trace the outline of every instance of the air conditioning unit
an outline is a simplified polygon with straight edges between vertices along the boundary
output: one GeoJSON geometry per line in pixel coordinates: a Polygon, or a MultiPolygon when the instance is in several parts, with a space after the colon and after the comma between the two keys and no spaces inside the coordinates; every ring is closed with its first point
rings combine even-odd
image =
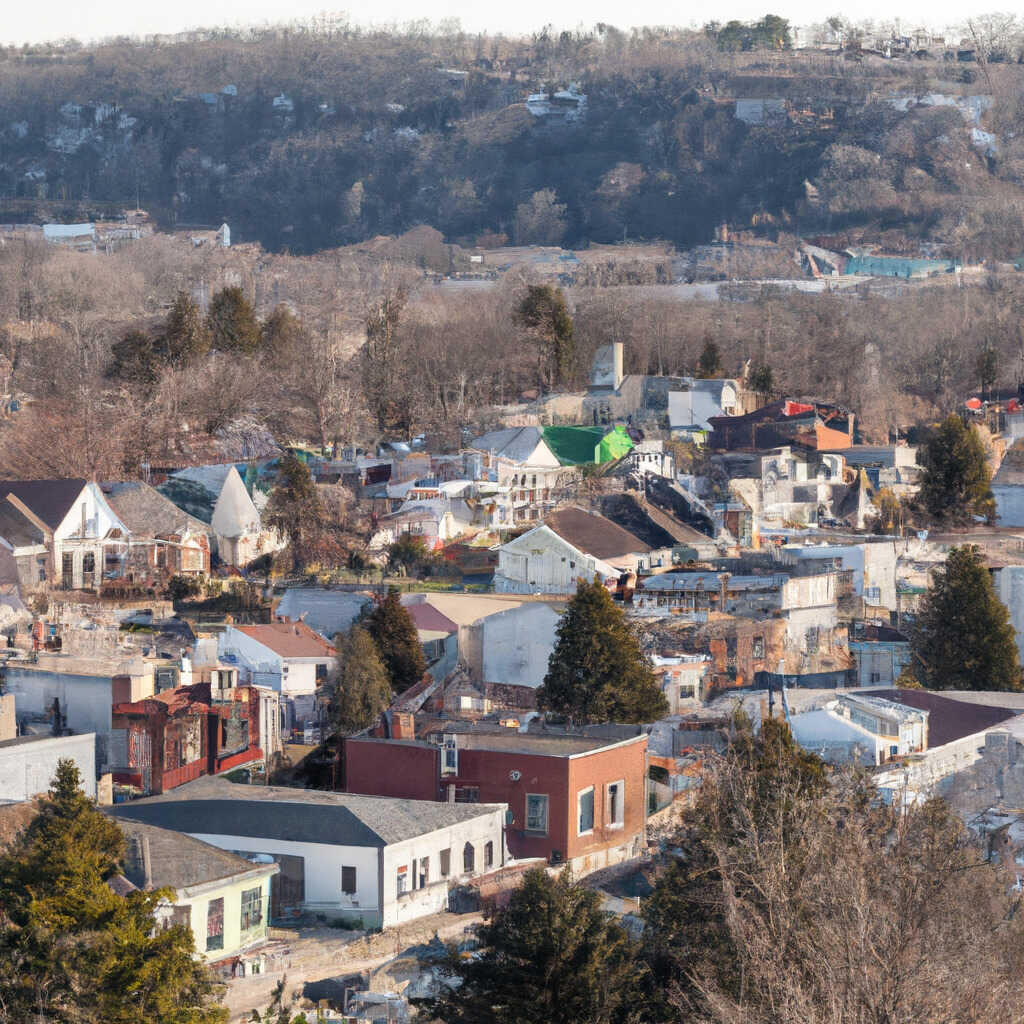
{"type": "Polygon", "coordinates": [[[513,769],[509,773],[509,777],[512,782],[516,782],[520,780],[522,776],[521,771],[513,769]]]}

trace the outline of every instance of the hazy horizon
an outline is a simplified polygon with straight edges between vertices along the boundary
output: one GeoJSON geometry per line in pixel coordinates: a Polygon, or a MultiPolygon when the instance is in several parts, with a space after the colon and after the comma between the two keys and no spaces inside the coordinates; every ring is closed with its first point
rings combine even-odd
{"type": "Polygon", "coordinates": [[[655,0],[632,3],[627,10],[607,0],[561,6],[555,16],[550,5],[533,0],[486,13],[466,0],[429,7],[406,0],[383,0],[379,3],[355,5],[344,11],[325,11],[321,2],[302,0],[286,6],[274,0],[219,0],[214,4],[185,0],[166,8],[143,7],[120,0],[106,0],[88,5],[59,0],[43,8],[25,5],[9,12],[0,28],[0,41],[7,45],[36,44],[74,38],[84,43],[125,36],[169,35],[199,29],[255,27],[309,21],[315,17],[335,15],[368,29],[425,20],[436,24],[456,18],[465,32],[518,35],[534,32],[549,24],[560,30],[594,26],[601,21],[625,29],[644,26],[696,27],[710,20],[752,20],[771,12],[787,18],[795,25],[818,24],[834,13],[853,21],[901,21],[909,27],[942,27],[962,23],[967,16],[962,6],[947,0],[932,3],[914,0],[894,6],[881,0],[869,0],[852,8],[837,3],[832,10],[806,0],[786,0],[782,3],[757,0],[737,0],[712,8],[684,7],[655,0]]]}

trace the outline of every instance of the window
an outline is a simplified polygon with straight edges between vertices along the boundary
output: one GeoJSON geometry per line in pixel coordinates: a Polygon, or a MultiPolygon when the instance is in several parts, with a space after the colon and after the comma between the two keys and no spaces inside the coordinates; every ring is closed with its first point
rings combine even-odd
{"type": "Polygon", "coordinates": [[[817,627],[812,627],[806,631],[805,637],[806,651],[809,654],[817,653],[819,648],[819,632],[817,627]]]}
{"type": "Polygon", "coordinates": [[[441,877],[446,878],[450,875],[451,849],[449,848],[440,851],[439,857],[440,865],[440,873],[441,877]]]}
{"type": "Polygon", "coordinates": [[[428,885],[429,879],[429,857],[420,858],[419,865],[419,869],[418,888],[424,888],[428,885]]]}
{"type": "Polygon", "coordinates": [[[881,681],[881,672],[870,672],[870,683],[877,683],[881,681]]]}
{"type": "Polygon", "coordinates": [[[83,573],[93,573],[95,570],[95,554],[92,552],[86,552],[83,556],[82,569],[83,567],[83,573]]]}
{"type": "Polygon", "coordinates": [[[594,789],[591,787],[580,792],[577,797],[578,809],[578,834],[582,835],[593,831],[594,823],[594,789]]]}
{"type": "Polygon", "coordinates": [[[460,803],[479,803],[479,787],[473,786],[467,786],[465,787],[457,787],[455,794],[455,802],[460,803]]]}
{"type": "Polygon", "coordinates": [[[764,639],[761,635],[753,638],[752,645],[752,658],[759,660],[764,658],[764,639]]]}
{"type": "Polygon", "coordinates": [[[176,926],[182,926],[191,930],[191,905],[176,905],[170,908],[170,915],[164,919],[163,925],[164,929],[176,926]]]}
{"type": "Polygon", "coordinates": [[[449,737],[444,740],[442,756],[442,774],[456,774],[458,770],[458,753],[456,741],[454,737],[449,737]]]}
{"type": "Polygon", "coordinates": [[[262,922],[262,899],[263,891],[261,886],[253,889],[243,891],[241,899],[241,930],[245,931],[258,925],[262,922]]]}
{"type": "Polygon", "coordinates": [[[210,951],[223,949],[224,943],[224,899],[222,897],[209,901],[207,911],[207,927],[206,950],[210,951]]]}
{"type": "Polygon", "coordinates": [[[352,866],[342,866],[341,884],[342,894],[355,895],[357,891],[356,871],[356,867],[352,866]]]}
{"type": "Polygon", "coordinates": [[[404,865],[397,868],[396,885],[397,895],[401,896],[407,892],[409,888],[408,866],[404,865]]]}
{"type": "Polygon", "coordinates": [[[607,793],[606,810],[607,814],[606,819],[608,826],[615,828],[622,827],[624,822],[624,779],[608,784],[606,791],[607,793]]]}
{"type": "Polygon", "coordinates": [[[679,686],[679,700],[689,700],[695,698],[695,686],[692,684],[683,684],[679,686]]]}
{"type": "Polygon", "coordinates": [[[548,796],[539,794],[526,794],[526,821],[525,826],[528,831],[546,833],[548,829],[548,796]]]}
{"type": "Polygon", "coordinates": [[[472,872],[475,868],[475,850],[472,843],[467,842],[464,847],[463,855],[464,867],[464,872],[472,872]]]}
{"type": "Polygon", "coordinates": [[[494,851],[493,842],[489,840],[486,843],[484,849],[484,864],[485,868],[489,868],[493,866],[494,856],[494,851]]]}

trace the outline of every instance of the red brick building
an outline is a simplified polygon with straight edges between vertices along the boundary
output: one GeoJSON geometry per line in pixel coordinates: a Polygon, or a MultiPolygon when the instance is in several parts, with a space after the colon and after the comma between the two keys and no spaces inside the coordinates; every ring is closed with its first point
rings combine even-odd
{"type": "Polygon", "coordinates": [[[645,840],[647,756],[646,734],[616,739],[593,735],[520,732],[516,729],[448,731],[427,739],[412,739],[411,716],[395,716],[394,737],[359,736],[345,739],[342,755],[342,786],[347,792],[425,800],[509,804],[506,843],[513,858],[543,858],[552,863],[570,863],[579,875],[638,856],[645,840]]]}
{"type": "Polygon", "coordinates": [[[114,784],[137,788],[144,795],[157,795],[207,774],[213,775],[263,761],[259,730],[258,691],[252,687],[238,687],[230,691],[231,700],[211,701],[210,684],[201,683],[166,691],[140,701],[115,703],[112,709],[111,753],[114,784]]]}

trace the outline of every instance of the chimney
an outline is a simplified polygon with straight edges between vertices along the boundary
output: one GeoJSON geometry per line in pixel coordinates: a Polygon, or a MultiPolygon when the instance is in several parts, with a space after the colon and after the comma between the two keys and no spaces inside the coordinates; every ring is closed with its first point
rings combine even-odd
{"type": "Polygon", "coordinates": [[[720,601],[719,611],[725,612],[729,582],[731,579],[731,573],[725,572],[719,575],[720,601]]]}
{"type": "Polygon", "coordinates": [[[143,878],[144,881],[143,888],[146,892],[152,890],[153,886],[150,843],[148,836],[142,836],[142,856],[143,878]]]}
{"type": "Polygon", "coordinates": [[[612,346],[613,352],[613,360],[614,390],[618,391],[621,385],[623,378],[623,356],[624,346],[622,342],[614,342],[612,346]]]}

